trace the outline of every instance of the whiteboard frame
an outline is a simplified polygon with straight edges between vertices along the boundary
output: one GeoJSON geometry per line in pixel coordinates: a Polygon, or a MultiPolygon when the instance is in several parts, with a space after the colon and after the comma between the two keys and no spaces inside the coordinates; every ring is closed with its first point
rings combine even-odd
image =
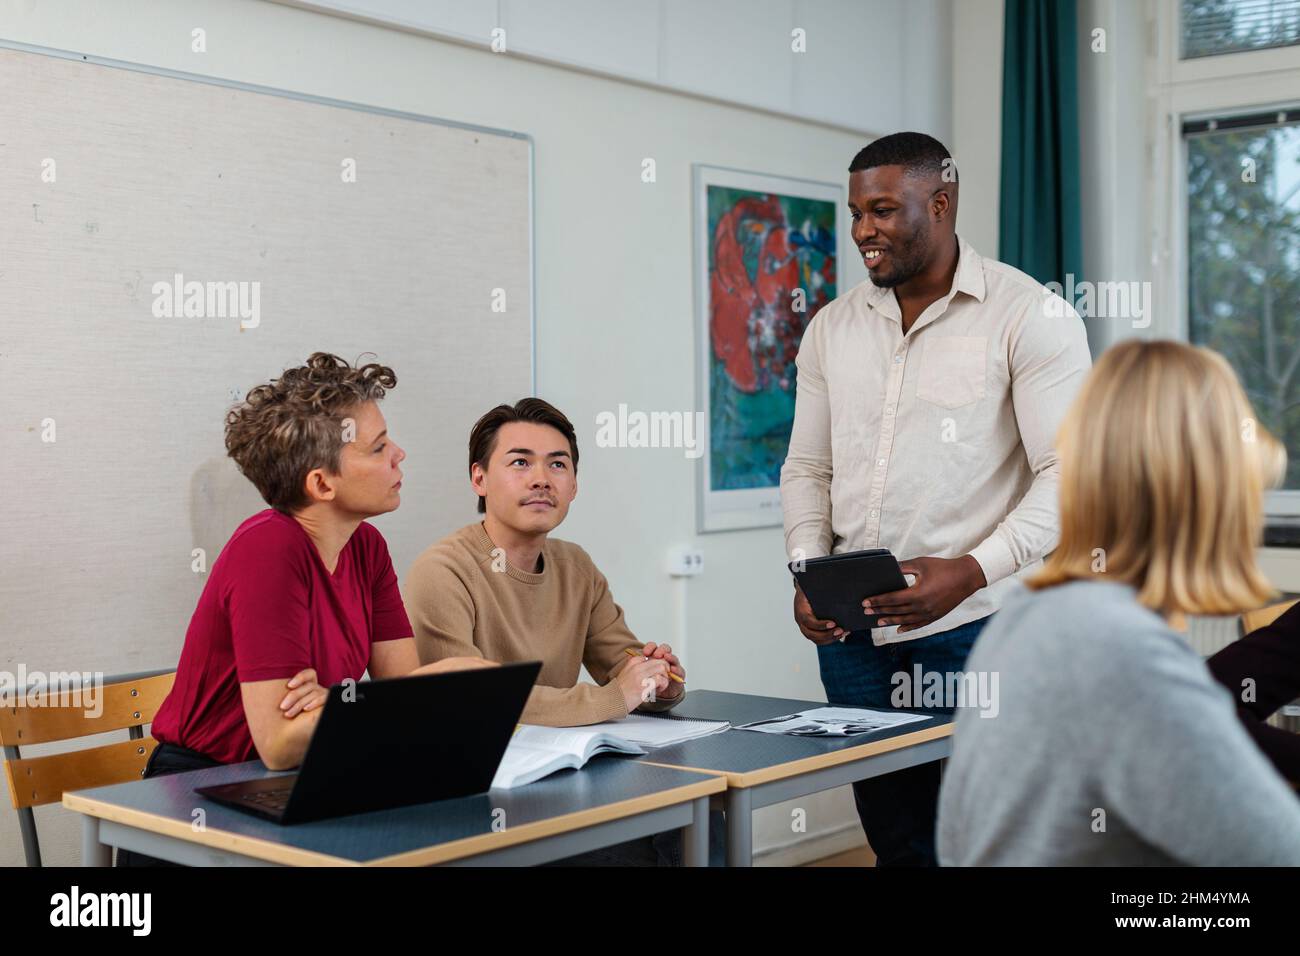
{"type": "Polygon", "coordinates": [[[530,295],[529,342],[530,392],[537,395],[536,300],[535,140],[531,134],[474,124],[367,104],[178,70],[13,41],[0,37],[0,48],[82,62],[95,65],[199,83],[396,118],[525,141],[528,149],[528,250],[530,295]]]}

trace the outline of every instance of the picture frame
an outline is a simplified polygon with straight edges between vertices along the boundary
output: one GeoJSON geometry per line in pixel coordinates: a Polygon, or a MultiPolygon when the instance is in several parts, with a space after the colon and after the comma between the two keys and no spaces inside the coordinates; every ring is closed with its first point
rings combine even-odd
{"type": "Polygon", "coordinates": [[[706,533],[782,525],[779,482],[794,416],[795,358],[804,331],[818,310],[838,294],[839,238],[846,233],[843,186],[695,163],[692,177],[697,347],[696,364],[698,407],[704,410],[700,465],[697,474],[697,532],[706,533]]]}

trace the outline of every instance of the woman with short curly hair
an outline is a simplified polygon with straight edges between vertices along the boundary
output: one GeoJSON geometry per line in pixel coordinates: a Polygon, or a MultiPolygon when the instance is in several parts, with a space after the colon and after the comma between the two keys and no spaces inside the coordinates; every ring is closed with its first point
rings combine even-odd
{"type": "Polygon", "coordinates": [[[403,451],[390,436],[378,403],[397,382],[392,369],[376,363],[353,366],[335,355],[319,352],[271,382],[255,387],[226,417],[226,451],[271,507],[242,522],[216,560],[187,631],[174,687],[157,714],[151,732],[161,742],[151,757],[145,776],[260,758],[270,770],[298,766],[318,721],[329,686],[366,674],[379,678],[482,666],[483,661],[451,659],[421,668],[386,543],[367,519],[399,507],[403,451]]]}

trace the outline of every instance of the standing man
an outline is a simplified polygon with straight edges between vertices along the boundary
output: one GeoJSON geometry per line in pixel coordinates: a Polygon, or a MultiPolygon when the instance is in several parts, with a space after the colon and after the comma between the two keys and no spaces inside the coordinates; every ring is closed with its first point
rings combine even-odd
{"type": "MultiPolygon", "coordinates": [[[[1021,575],[1036,568],[1056,542],[1058,461],[1053,446],[1056,430],[1091,363],[1083,323],[1069,305],[1051,303],[1044,286],[1012,267],[983,258],[954,232],[959,194],[955,168],[946,147],[928,135],[905,131],[876,140],[857,154],[848,169],[853,238],[870,273],[867,280],[820,309],[799,349],[795,420],[781,482],[786,546],[792,560],[885,546],[899,556],[910,587],[864,601],[864,613],[883,615],[874,631],[855,622],[818,620],[796,586],[793,614],[804,637],[817,644],[821,676],[830,704],[867,707],[922,706],[914,672],[960,673],[975,638],[1021,575]]],[[[858,812],[879,865],[934,865],[939,766],[929,763],[854,784],[858,812]]]]}

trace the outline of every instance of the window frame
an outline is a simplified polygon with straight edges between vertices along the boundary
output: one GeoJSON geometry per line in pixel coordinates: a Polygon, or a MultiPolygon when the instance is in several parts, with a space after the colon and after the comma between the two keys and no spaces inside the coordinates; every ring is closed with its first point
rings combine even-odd
{"type": "MultiPolygon", "coordinates": [[[[1228,53],[1181,60],[1181,0],[1154,0],[1154,54],[1150,62],[1148,91],[1156,119],[1150,153],[1150,169],[1155,185],[1151,238],[1155,300],[1170,306],[1157,312],[1162,318],[1152,332],[1189,342],[1187,217],[1188,213],[1186,140],[1181,129],[1186,121],[1218,119],[1276,110],[1292,113],[1300,109],[1300,46],[1228,53]]],[[[1267,517],[1300,517],[1300,490],[1268,491],[1265,507],[1267,517]]]]}
{"type": "Polygon", "coordinates": [[[1189,59],[1181,59],[1182,39],[1182,0],[1168,0],[1160,18],[1162,48],[1169,51],[1170,57],[1168,80],[1174,82],[1189,82],[1230,78],[1246,72],[1253,74],[1276,71],[1285,72],[1293,69],[1300,56],[1300,44],[1197,56],[1189,59]]]}

